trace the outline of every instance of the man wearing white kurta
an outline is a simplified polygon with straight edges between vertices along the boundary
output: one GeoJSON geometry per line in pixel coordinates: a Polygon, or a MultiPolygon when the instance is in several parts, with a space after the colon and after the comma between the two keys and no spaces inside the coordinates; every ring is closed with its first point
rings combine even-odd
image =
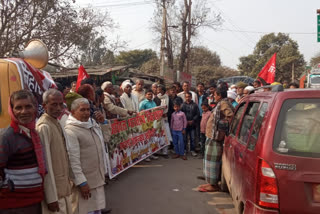
{"type": "Polygon", "coordinates": [[[85,214],[90,213],[101,214],[101,209],[105,209],[105,194],[104,189],[106,169],[106,157],[105,148],[100,126],[95,121],[90,119],[90,106],[88,100],[84,98],[79,98],[74,101],[71,106],[71,111],[72,115],[70,115],[66,123],[65,130],[68,141],[67,147],[72,171],[74,175],[74,182],[76,186],[73,193],[78,196],[78,202],[77,207],[74,213],[79,214],[85,214]]]}
{"type": "Polygon", "coordinates": [[[50,89],[43,94],[43,106],[46,113],[41,116],[37,122],[36,129],[38,132],[45,149],[46,164],[48,173],[44,176],[44,187],[45,199],[42,203],[42,214],[72,214],[72,205],[71,194],[72,184],[70,176],[70,166],[67,151],[65,137],[62,129],[57,119],[62,113],[64,108],[63,95],[57,89],[50,89]]]}
{"type": "Polygon", "coordinates": [[[121,89],[122,89],[124,93],[121,95],[120,99],[122,104],[124,108],[130,111],[137,112],[139,111],[139,104],[138,97],[132,93],[132,85],[130,82],[130,80],[125,80],[121,85],[121,89]]]}

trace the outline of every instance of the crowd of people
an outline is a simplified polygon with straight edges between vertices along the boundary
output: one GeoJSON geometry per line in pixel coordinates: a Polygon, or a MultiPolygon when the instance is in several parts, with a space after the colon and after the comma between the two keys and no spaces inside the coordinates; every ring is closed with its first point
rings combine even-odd
{"type": "MultiPolygon", "coordinates": [[[[173,153],[172,158],[187,160],[187,153],[204,159],[203,171],[206,184],[199,186],[199,191],[217,191],[221,168],[222,144],[235,108],[247,95],[259,90],[270,90],[268,89],[258,89],[261,85],[260,81],[255,81],[252,87],[242,82],[229,86],[225,83],[216,84],[212,82],[207,87],[202,83],[197,84],[197,92],[191,91],[189,82],[185,81],[181,85],[177,82],[168,88],[157,83],[153,84],[150,89],[145,89],[143,80],[137,80],[133,86],[131,80],[125,80],[118,88],[108,81],[97,87],[93,79],[83,79],[80,87],[76,89],[76,82],[72,83],[70,88],[64,89],[57,83],[58,89],[50,89],[44,92],[42,105],[45,112],[38,118],[38,105],[32,93],[25,90],[17,91],[11,94],[8,106],[11,118],[11,124],[0,138],[0,213],[61,213],[68,214],[75,213],[92,214],[107,213],[111,211],[106,209],[105,186],[107,170],[107,159],[106,146],[110,138],[107,129],[108,120],[133,115],[141,111],[160,106],[164,106],[163,119],[168,140],[172,141],[173,153]]],[[[157,155],[153,154],[144,160],[158,159],[160,155],[165,158],[169,158],[168,147],[164,147],[157,155]]]]}

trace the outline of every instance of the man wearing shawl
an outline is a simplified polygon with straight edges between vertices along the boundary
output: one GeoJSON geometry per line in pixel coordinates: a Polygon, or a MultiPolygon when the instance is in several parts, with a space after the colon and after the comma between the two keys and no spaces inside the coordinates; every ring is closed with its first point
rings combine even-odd
{"type": "Polygon", "coordinates": [[[230,123],[232,118],[234,109],[232,105],[229,101],[227,97],[227,88],[219,86],[215,92],[214,97],[217,104],[213,110],[208,120],[206,130],[206,135],[207,139],[205,144],[204,165],[203,170],[205,179],[208,184],[201,185],[197,188],[201,192],[211,192],[218,191],[218,182],[220,178],[220,174],[222,161],[223,143],[224,139],[224,133],[228,127],[226,124],[230,123]]]}
{"type": "Polygon", "coordinates": [[[11,124],[0,138],[0,214],[12,213],[23,214],[27,213],[40,214],[41,212],[41,202],[44,198],[43,189],[43,178],[46,172],[44,154],[40,139],[35,129],[35,120],[37,112],[37,108],[36,101],[31,92],[24,90],[20,90],[12,94],[9,101],[9,113],[11,117],[11,124]]]}
{"type": "Polygon", "coordinates": [[[90,108],[89,101],[85,98],[79,98],[72,103],[71,108],[71,114],[66,122],[65,130],[68,142],[67,146],[71,168],[74,176],[73,180],[75,185],[74,193],[78,198],[78,203],[74,214],[83,214],[92,213],[97,214],[101,213],[101,210],[105,208],[105,191],[104,193],[105,176],[107,168],[106,163],[106,157],[105,146],[100,127],[95,121],[90,119],[90,108]]]}
{"type": "Polygon", "coordinates": [[[55,89],[48,89],[43,95],[43,106],[46,112],[38,119],[36,127],[46,152],[46,160],[48,172],[44,179],[44,187],[45,199],[42,203],[42,214],[48,214],[52,213],[61,214],[72,214],[71,193],[72,184],[70,178],[70,166],[67,152],[65,136],[57,118],[61,115],[64,109],[62,93],[55,89]]]}
{"type": "Polygon", "coordinates": [[[130,81],[131,80],[125,80],[121,85],[121,89],[122,89],[124,93],[121,95],[120,99],[122,104],[124,108],[130,111],[137,112],[139,111],[139,104],[138,97],[132,93],[132,85],[130,81]]]}

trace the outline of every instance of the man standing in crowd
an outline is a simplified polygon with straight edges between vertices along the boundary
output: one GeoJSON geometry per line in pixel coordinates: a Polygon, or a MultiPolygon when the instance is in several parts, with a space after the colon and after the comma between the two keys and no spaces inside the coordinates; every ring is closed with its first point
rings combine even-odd
{"type": "Polygon", "coordinates": [[[202,103],[206,102],[207,104],[207,95],[205,91],[205,88],[203,83],[198,83],[197,88],[198,104],[200,115],[199,114],[199,119],[196,123],[196,134],[198,142],[199,144],[200,142],[200,124],[202,117],[202,103]]]}
{"type": "Polygon", "coordinates": [[[70,86],[71,86],[70,92],[76,92],[76,81],[73,81],[70,86]]]}
{"type": "Polygon", "coordinates": [[[138,97],[131,93],[132,91],[132,86],[130,82],[130,80],[126,80],[121,84],[121,88],[123,91],[123,93],[120,98],[122,104],[124,108],[131,111],[138,112],[139,110],[139,104],[138,97]]]}
{"type": "Polygon", "coordinates": [[[79,214],[100,213],[103,208],[105,208],[105,193],[104,189],[106,169],[106,159],[105,146],[100,127],[94,120],[89,120],[90,116],[90,106],[88,100],[85,98],[79,98],[72,103],[71,110],[72,115],[70,115],[66,123],[65,130],[68,141],[68,151],[71,168],[74,176],[74,183],[76,186],[74,194],[78,195],[78,202],[76,206],[77,208],[74,213],[79,214]]]}
{"type": "Polygon", "coordinates": [[[243,98],[243,94],[244,90],[248,85],[246,83],[242,82],[238,82],[237,85],[237,95],[236,102],[239,103],[240,103],[241,99],[243,98]]]}
{"type": "Polygon", "coordinates": [[[156,106],[160,106],[161,104],[161,100],[157,97],[158,83],[153,83],[151,87],[153,94],[153,100],[156,104],[156,106]]]}
{"type": "Polygon", "coordinates": [[[228,131],[220,127],[226,127],[226,124],[230,124],[233,114],[234,108],[228,100],[227,95],[227,88],[220,85],[215,92],[215,101],[217,105],[211,114],[208,120],[206,128],[206,136],[207,138],[205,146],[204,165],[203,169],[204,173],[205,179],[207,183],[198,187],[198,191],[203,192],[213,192],[219,190],[218,186],[218,182],[220,178],[223,147],[223,143],[226,131],[228,131]]]}
{"type": "Polygon", "coordinates": [[[112,94],[113,94],[114,90],[113,85],[111,82],[107,81],[102,84],[101,88],[104,92],[105,97],[104,102],[104,107],[107,115],[107,119],[113,119],[118,117],[116,116],[124,117],[128,115],[132,115],[134,112],[117,106],[114,98],[112,94]]]}
{"type": "Polygon", "coordinates": [[[136,82],[136,86],[135,89],[132,90],[132,94],[136,95],[138,97],[139,105],[141,101],[145,99],[144,81],[140,79],[139,78],[136,82]]]}
{"type": "Polygon", "coordinates": [[[51,213],[72,214],[71,187],[72,189],[71,181],[69,177],[70,173],[70,166],[66,146],[65,136],[61,127],[57,119],[63,111],[64,107],[62,93],[54,89],[50,89],[43,94],[43,106],[46,112],[38,119],[36,128],[39,134],[42,143],[45,149],[46,157],[47,173],[44,179],[44,187],[45,199],[42,203],[42,214],[51,213]]]}
{"type": "Polygon", "coordinates": [[[209,95],[207,97],[208,102],[209,106],[213,108],[214,106],[215,108],[215,103],[214,94],[216,90],[217,87],[215,83],[212,83],[209,87],[209,95]]]}
{"type": "Polygon", "coordinates": [[[184,81],[182,85],[182,89],[184,90],[177,95],[182,98],[185,103],[186,99],[186,95],[187,93],[191,93],[193,102],[197,104],[198,104],[198,100],[197,95],[195,92],[191,91],[190,90],[190,83],[188,81],[184,81]]]}
{"type": "Polygon", "coordinates": [[[46,171],[43,148],[39,137],[35,129],[35,120],[37,113],[36,101],[31,92],[25,90],[21,90],[13,93],[10,98],[9,107],[9,113],[11,117],[11,123],[2,136],[0,136],[0,214],[10,214],[12,213],[21,214],[31,213],[34,214],[41,214],[41,202],[44,198],[43,191],[43,178],[45,175],[46,171]]]}
{"type": "Polygon", "coordinates": [[[185,113],[187,120],[187,126],[185,132],[184,139],[185,147],[187,147],[188,143],[188,135],[190,139],[190,149],[192,156],[197,156],[197,154],[195,151],[195,145],[194,140],[195,142],[195,137],[196,121],[200,120],[199,119],[199,109],[197,104],[193,102],[192,98],[192,94],[190,92],[186,92],[185,97],[186,101],[184,102],[182,106],[181,111],[185,113]]]}

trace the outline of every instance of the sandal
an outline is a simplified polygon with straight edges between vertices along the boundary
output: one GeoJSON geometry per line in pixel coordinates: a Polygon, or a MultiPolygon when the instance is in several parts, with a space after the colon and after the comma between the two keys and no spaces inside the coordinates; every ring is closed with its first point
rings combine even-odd
{"type": "Polygon", "coordinates": [[[198,189],[199,192],[215,192],[219,191],[219,188],[214,186],[210,186],[213,187],[209,189],[201,187],[199,188],[198,189]]]}

